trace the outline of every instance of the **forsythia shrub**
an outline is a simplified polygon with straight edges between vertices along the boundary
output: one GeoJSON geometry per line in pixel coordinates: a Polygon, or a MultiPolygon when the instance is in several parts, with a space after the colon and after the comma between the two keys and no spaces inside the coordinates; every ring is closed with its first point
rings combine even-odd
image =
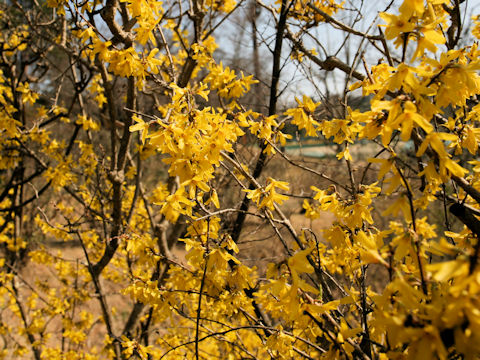
{"type": "Polygon", "coordinates": [[[273,36],[268,111],[250,110],[243,99],[260,86],[257,79],[229,67],[215,57],[217,32],[229,30],[228,17],[244,5],[241,1],[65,0],[4,2],[0,7],[0,184],[0,336],[1,358],[76,359],[471,359],[480,357],[480,166],[477,154],[480,137],[480,52],[477,42],[466,43],[472,36],[480,39],[480,20],[475,15],[467,36],[463,7],[467,1],[433,0],[402,0],[380,14],[379,36],[361,32],[340,21],[351,4],[334,0],[257,2],[275,21],[266,36],[273,36]],[[285,47],[289,45],[297,65],[308,61],[326,71],[342,71],[349,76],[350,91],[361,91],[370,103],[365,111],[344,106],[344,117],[325,119],[318,115],[321,104],[306,95],[285,111],[278,110],[279,80],[285,47]],[[303,41],[314,27],[334,26],[349,36],[372,42],[382,55],[369,65],[362,55],[363,71],[330,55],[322,60],[315,50],[308,50],[303,41]],[[305,217],[314,220],[331,213],[335,220],[320,233],[294,227],[285,212],[292,185],[267,170],[266,163],[271,157],[290,164],[319,180],[308,195],[302,194],[305,217]],[[291,136],[285,129],[287,122],[313,139],[328,139],[337,145],[339,164],[345,165],[345,181],[322,173],[281,150],[291,136]],[[264,267],[248,265],[239,245],[248,215],[275,232],[275,247],[281,246],[284,256],[264,267]],[[356,143],[369,144],[379,151],[364,164],[355,164],[351,151],[356,143]],[[259,150],[249,155],[245,143],[255,137],[259,150]],[[383,203],[383,222],[373,213],[383,203]],[[374,272],[383,276],[376,284],[370,280],[374,272]]]}

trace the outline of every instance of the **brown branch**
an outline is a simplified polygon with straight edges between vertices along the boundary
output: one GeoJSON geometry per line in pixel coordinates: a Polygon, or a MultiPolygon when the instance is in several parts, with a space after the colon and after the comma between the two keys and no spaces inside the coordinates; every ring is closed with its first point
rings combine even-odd
{"type": "Polygon", "coordinates": [[[12,286],[13,296],[21,317],[23,325],[24,325],[26,335],[31,347],[34,354],[34,356],[35,360],[40,360],[41,358],[41,354],[40,350],[36,345],[37,341],[33,335],[29,330],[28,332],[28,324],[26,315],[23,306],[18,297],[18,291],[14,283],[14,280],[12,280],[12,286]]]}
{"type": "Polygon", "coordinates": [[[307,6],[311,8],[315,12],[320,15],[325,19],[325,21],[333,24],[339,27],[340,29],[345,31],[354,35],[357,35],[370,40],[383,40],[385,36],[381,35],[370,35],[354,29],[343,23],[337,20],[330,15],[326,13],[320,9],[312,3],[308,3],[307,6]]]}
{"type": "MultiPolygon", "coordinates": [[[[112,216],[113,224],[110,237],[110,241],[107,242],[104,253],[99,261],[93,266],[94,274],[98,277],[103,270],[108,264],[113,257],[118,247],[118,238],[121,232],[123,219],[122,208],[122,187],[124,180],[124,173],[129,145],[130,145],[131,133],[129,129],[132,123],[132,113],[127,111],[127,116],[125,122],[124,132],[120,142],[119,150],[117,156],[116,167],[114,171],[109,172],[108,176],[113,188],[113,196],[112,200],[113,204],[112,216]]],[[[127,108],[131,109],[135,109],[136,97],[136,80],[132,77],[128,77],[127,102],[127,108]]]]}
{"type": "Polygon", "coordinates": [[[479,191],[472,186],[463,178],[459,177],[455,175],[451,175],[452,180],[458,185],[469,195],[480,205],[480,191],[479,191]]]}
{"type": "Polygon", "coordinates": [[[112,43],[116,43],[120,42],[125,43],[126,47],[130,47],[133,42],[133,35],[124,31],[121,27],[116,21],[115,16],[119,5],[117,0],[107,0],[106,4],[100,13],[101,17],[105,22],[113,35],[112,43]]]}
{"type": "Polygon", "coordinates": [[[402,180],[405,185],[407,197],[409,202],[409,206],[411,215],[414,237],[413,241],[417,259],[420,274],[422,291],[426,295],[428,295],[428,291],[427,284],[425,278],[422,261],[421,262],[420,245],[420,241],[418,237],[416,223],[416,215],[413,200],[413,193],[411,187],[403,173],[396,163],[394,168],[396,168],[402,180]]]}
{"type": "Polygon", "coordinates": [[[121,360],[121,353],[120,344],[117,337],[114,335],[112,327],[112,320],[110,315],[111,313],[109,309],[98,278],[98,274],[95,273],[94,267],[90,259],[89,255],[79,231],[75,230],[74,232],[77,236],[79,240],[85,257],[87,262],[89,272],[92,278],[92,281],[94,285],[96,294],[101,308],[103,319],[105,323],[107,330],[109,336],[113,339],[114,343],[114,347],[116,358],[117,360],[121,360]]]}
{"type": "MultiPolygon", "coordinates": [[[[281,55],[285,30],[286,30],[287,16],[291,7],[294,2],[287,3],[287,0],[282,0],[279,19],[277,26],[273,59],[272,75],[270,89],[270,98],[269,103],[268,116],[276,115],[276,111],[278,96],[278,87],[281,71],[281,55]]],[[[250,203],[250,199],[245,195],[240,206],[240,210],[234,223],[231,233],[233,242],[238,242],[242,228],[246,218],[246,212],[250,203]]],[[[268,142],[262,142],[260,149],[260,153],[258,158],[252,175],[253,179],[258,179],[265,165],[265,161],[267,157],[265,150],[268,142]]],[[[250,190],[254,190],[254,184],[250,182],[250,190]]]]}
{"type": "Polygon", "coordinates": [[[198,296],[198,301],[196,313],[195,339],[195,356],[196,360],[199,360],[199,333],[200,321],[201,313],[202,295],[205,284],[206,279],[206,275],[208,267],[208,262],[209,258],[207,253],[205,260],[205,264],[202,276],[199,293],[198,296]]]}
{"type": "Polygon", "coordinates": [[[449,211],[455,216],[475,234],[477,241],[474,249],[474,253],[470,257],[470,261],[469,274],[473,274],[478,261],[478,257],[480,252],[480,222],[471,210],[470,210],[461,203],[456,203],[450,206],[449,211]]]}
{"type": "Polygon", "coordinates": [[[294,46],[299,50],[312,61],[316,64],[321,68],[327,71],[331,71],[335,69],[339,69],[346,74],[350,75],[358,80],[363,81],[365,78],[365,76],[357,71],[352,69],[351,67],[343,62],[335,56],[329,56],[323,61],[314,55],[308,50],[306,49],[301,40],[297,39],[294,34],[293,34],[287,29],[286,33],[286,37],[293,42],[294,46]]]}

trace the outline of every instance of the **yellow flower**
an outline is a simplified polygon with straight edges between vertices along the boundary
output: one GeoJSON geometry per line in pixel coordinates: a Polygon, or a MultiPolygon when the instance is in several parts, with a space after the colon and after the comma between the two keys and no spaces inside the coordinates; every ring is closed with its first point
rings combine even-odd
{"type": "Polygon", "coordinates": [[[385,36],[389,40],[394,39],[398,37],[402,34],[410,32],[414,30],[416,25],[415,23],[410,22],[409,16],[405,16],[405,14],[396,15],[387,13],[380,13],[379,16],[388,24],[379,26],[386,26],[385,36]]]}

